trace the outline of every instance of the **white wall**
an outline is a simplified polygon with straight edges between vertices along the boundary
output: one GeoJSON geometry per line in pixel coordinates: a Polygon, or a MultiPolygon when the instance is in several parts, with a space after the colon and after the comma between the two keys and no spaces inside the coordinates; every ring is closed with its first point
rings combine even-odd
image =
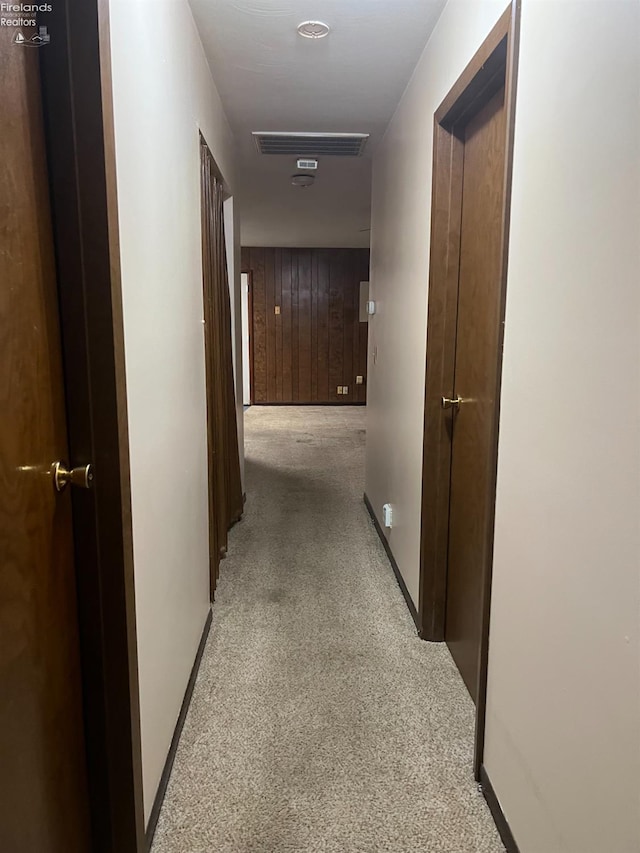
{"type": "MultiPolygon", "coordinates": [[[[200,128],[226,181],[234,189],[233,142],[186,0],[111,0],[111,41],[128,402],[145,815],[149,816],[209,606],[206,422],[200,215],[199,139],[200,128]]],[[[239,230],[235,211],[235,271],[239,275],[239,230]]]]}
{"type": "Polygon", "coordinates": [[[514,163],[491,625],[485,765],[523,853],[638,853],[640,849],[640,681],[639,677],[640,559],[640,4],[635,0],[565,0],[553,3],[524,0],[514,163]]]}
{"type": "Polygon", "coordinates": [[[428,269],[430,225],[433,114],[507,5],[505,0],[450,0],[437,24],[387,132],[374,157],[372,209],[370,299],[376,300],[376,313],[369,321],[368,409],[366,463],[366,491],[378,519],[382,521],[382,505],[389,501],[394,507],[394,528],[385,532],[414,604],[418,605],[420,524],[428,269]]]}
{"type": "MultiPolygon", "coordinates": [[[[522,43],[516,124],[511,247],[505,341],[485,765],[523,853],[637,853],[640,849],[640,702],[638,625],[640,616],[640,96],[639,0],[523,0],[522,43]]],[[[449,0],[374,161],[372,228],[371,296],[379,309],[370,322],[369,398],[366,488],[379,518],[384,501],[397,508],[389,541],[414,601],[418,600],[420,502],[433,113],[506,5],[490,0],[449,0]]]]}
{"type": "MultiPolygon", "coordinates": [[[[371,203],[371,159],[366,156],[359,158],[326,157],[321,159],[314,187],[301,189],[291,185],[291,176],[295,171],[295,158],[259,156],[254,149],[247,152],[246,145],[242,147],[243,165],[241,173],[240,198],[243,210],[242,223],[242,246],[306,247],[368,247],[371,203]]],[[[274,113],[281,126],[280,110],[274,113]]],[[[329,98],[328,102],[335,108],[335,102],[329,98]]]]}
{"type": "Polygon", "coordinates": [[[223,213],[225,240],[226,258],[227,265],[231,320],[231,347],[234,358],[233,368],[234,380],[234,384],[237,379],[236,348],[236,329],[235,312],[236,314],[234,279],[235,257],[234,234],[234,199],[230,197],[224,200],[223,205],[223,213]]]}

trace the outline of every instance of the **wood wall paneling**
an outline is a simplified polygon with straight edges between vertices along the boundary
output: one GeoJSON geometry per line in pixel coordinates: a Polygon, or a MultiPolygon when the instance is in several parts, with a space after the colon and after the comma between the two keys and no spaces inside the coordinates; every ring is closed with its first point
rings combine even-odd
{"type": "Polygon", "coordinates": [[[299,402],[311,402],[311,279],[310,256],[307,251],[299,251],[298,256],[298,348],[299,402]]]}
{"type": "Polygon", "coordinates": [[[252,247],[242,249],[242,270],[251,273],[253,304],[252,329],[254,354],[252,400],[256,404],[291,403],[323,403],[350,404],[366,402],[366,381],[368,324],[359,322],[359,284],[369,277],[369,249],[324,249],[252,247]],[[348,395],[337,395],[337,386],[348,386],[348,395]],[[356,385],[356,375],[364,376],[363,385],[356,385]]]}
{"type": "MultiPolygon", "coordinates": [[[[368,322],[357,322],[358,332],[357,348],[357,367],[356,374],[363,376],[363,384],[356,386],[356,402],[363,404],[366,403],[366,385],[368,354],[368,322]]],[[[359,268],[358,281],[369,281],[369,262],[368,255],[360,257],[359,264],[359,268]]],[[[360,292],[358,286],[358,291],[354,294],[355,316],[357,321],[359,317],[360,307],[360,292]]]]}
{"type": "Polygon", "coordinates": [[[340,397],[337,393],[336,387],[343,383],[343,348],[342,344],[343,318],[343,261],[342,252],[339,250],[330,257],[329,304],[329,399],[336,402],[340,402],[340,397]]]}
{"type": "Polygon", "coordinates": [[[254,381],[253,398],[256,403],[264,402],[267,397],[267,368],[266,345],[267,336],[266,327],[266,303],[264,254],[251,250],[250,264],[242,269],[253,270],[252,283],[253,287],[252,314],[254,349],[254,369],[253,373],[254,381]]]}
{"type": "Polygon", "coordinates": [[[317,300],[318,304],[317,319],[317,341],[318,399],[329,399],[329,339],[328,335],[329,323],[329,251],[321,250],[316,253],[317,261],[317,300]]]}

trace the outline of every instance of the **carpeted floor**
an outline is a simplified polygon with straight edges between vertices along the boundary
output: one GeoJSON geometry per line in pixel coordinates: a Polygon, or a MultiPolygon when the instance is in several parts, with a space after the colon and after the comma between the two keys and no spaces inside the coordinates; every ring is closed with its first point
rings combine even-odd
{"type": "Polygon", "coordinates": [[[365,408],[313,407],[251,407],[246,413],[247,499],[245,519],[233,529],[213,612],[213,623],[156,833],[152,853],[492,853],[504,850],[486,806],[471,776],[474,708],[445,647],[420,641],[362,500],[365,428],[365,408]]]}

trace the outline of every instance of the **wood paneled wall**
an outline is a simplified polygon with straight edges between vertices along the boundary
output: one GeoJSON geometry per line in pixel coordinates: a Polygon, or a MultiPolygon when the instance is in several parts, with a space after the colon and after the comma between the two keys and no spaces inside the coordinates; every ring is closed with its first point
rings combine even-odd
{"type": "Polygon", "coordinates": [[[242,248],[242,271],[250,273],[251,333],[253,337],[252,402],[259,404],[282,403],[322,403],[345,404],[364,403],[366,399],[367,343],[368,324],[359,322],[359,302],[360,282],[369,278],[369,249],[242,248]],[[338,395],[337,386],[348,386],[348,394],[338,395]],[[363,384],[356,384],[357,375],[363,376],[363,384]]]}

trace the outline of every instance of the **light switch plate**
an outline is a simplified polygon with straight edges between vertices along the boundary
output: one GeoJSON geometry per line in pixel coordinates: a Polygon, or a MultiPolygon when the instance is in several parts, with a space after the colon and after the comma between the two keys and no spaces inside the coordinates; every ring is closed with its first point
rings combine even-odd
{"type": "Polygon", "coordinates": [[[356,385],[362,385],[363,383],[363,377],[362,375],[358,375],[357,377],[356,375],[356,385]]]}
{"type": "Polygon", "coordinates": [[[280,315],[281,313],[281,307],[278,305],[276,305],[274,311],[275,315],[280,315]]]}

